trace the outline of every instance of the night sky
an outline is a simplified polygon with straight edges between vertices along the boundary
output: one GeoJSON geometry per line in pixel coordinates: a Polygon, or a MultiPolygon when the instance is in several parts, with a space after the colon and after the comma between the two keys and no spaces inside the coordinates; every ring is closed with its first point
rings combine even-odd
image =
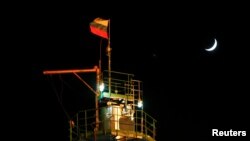
{"type": "MultiPolygon", "coordinates": [[[[31,87],[32,93],[29,97],[32,105],[28,109],[32,121],[38,128],[34,134],[43,139],[51,138],[64,140],[68,140],[68,126],[65,111],[72,116],[77,110],[91,107],[94,101],[94,95],[72,75],[65,75],[48,77],[42,74],[42,70],[81,68],[91,68],[98,63],[99,55],[99,47],[101,38],[91,33],[88,24],[97,17],[110,18],[111,24],[112,70],[131,73],[135,74],[135,78],[144,81],[144,110],[157,119],[157,136],[158,140],[187,137],[187,139],[211,137],[211,129],[216,128],[223,130],[247,130],[246,120],[250,118],[247,114],[248,109],[249,79],[249,27],[248,16],[249,10],[243,5],[228,3],[215,4],[211,2],[196,4],[191,3],[181,4],[146,4],[146,6],[130,4],[125,8],[117,6],[103,8],[93,7],[83,4],[62,3],[58,4],[40,4],[33,7],[28,13],[27,24],[29,28],[30,38],[29,44],[31,48],[28,55],[31,71],[31,87]],[[63,86],[62,96],[64,109],[59,102],[51,83],[52,81],[59,92],[63,86]],[[215,37],[218,42],[218,46],[212,53],[204,50],[213,45],[215,37]]],[[[107,70],[107,57],[104,52],[107,42],[104,38],[102,44],[103,67],[107,70]]],[[[90,84],[94,84],[94,75],[83,75],[90,84]]]]}

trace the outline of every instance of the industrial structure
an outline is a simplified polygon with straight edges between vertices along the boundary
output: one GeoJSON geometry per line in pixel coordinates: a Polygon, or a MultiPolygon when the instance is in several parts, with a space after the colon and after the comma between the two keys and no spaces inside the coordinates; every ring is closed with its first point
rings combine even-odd
{"type": "Polygon", "coordinates": [[[101,59],[100,57],[99,65],[89,69],[58,70],[45,70],[43,75],[50,75],[65,74],[72,73],[76,77],[92,91],[95,96],[95,107],[92,109],[87,109],[80,111],[69,120],[69,141],[88,141],[95,140],[93,141],[110,140],[136,140],[155,141],[156,135],[156,119],[147,114],[143,109],[143,85],[142,81],[134,79],[134,74],[130,74],[122,72],[111,71],[111,51],[110,42],[108,42],[107,50],[108,62],[108,70],[101,71],[101,59]],[[79,75],[81,73],[96,73],[96,85],[92,86],[79,75]]]}

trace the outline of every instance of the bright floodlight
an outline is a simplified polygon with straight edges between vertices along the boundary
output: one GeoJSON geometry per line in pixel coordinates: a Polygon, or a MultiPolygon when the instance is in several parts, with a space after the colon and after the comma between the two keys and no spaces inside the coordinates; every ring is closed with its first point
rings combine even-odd
{"type": "Polygon", "coordinates": [[[141,100],[139,101],[138,102],[138,106],[140,109],[143,105],[143,104],[141,100]]]}
{"type": "Polygon", "coordinates": [[[99,91],[100,89],[101,93],[104,89],[104,83],[101,83],[99,87],[99,91]]]}

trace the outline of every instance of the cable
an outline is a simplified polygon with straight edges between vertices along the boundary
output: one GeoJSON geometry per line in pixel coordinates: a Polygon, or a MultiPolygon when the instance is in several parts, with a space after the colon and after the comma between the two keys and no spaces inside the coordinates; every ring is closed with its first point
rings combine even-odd
{"type": "MultiPolygon", "coordinates": [[[[59,103],[64,112],[64,113],[69,121],[71,119],[68,113],[63,105],[61,100],[60,99],[59,94],[54,83],[52,83],[53,79],[52,81],[52,76],[50,81],[49,81],[57,97],[59,103]]],[[[63,92],[63,90],[60,91],[63,92]]]]}

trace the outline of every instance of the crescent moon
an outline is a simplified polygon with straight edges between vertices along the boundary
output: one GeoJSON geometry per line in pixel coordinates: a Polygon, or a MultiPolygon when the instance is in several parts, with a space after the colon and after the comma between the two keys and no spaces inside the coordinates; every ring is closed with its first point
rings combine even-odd
{"type": "Polygon", "coordinates": [[[214,45],[210,48],[204,50],[208,51],[213,51],[217,46],[217,41],[218,40],[214,39],[215,40],[214,45]]]}

